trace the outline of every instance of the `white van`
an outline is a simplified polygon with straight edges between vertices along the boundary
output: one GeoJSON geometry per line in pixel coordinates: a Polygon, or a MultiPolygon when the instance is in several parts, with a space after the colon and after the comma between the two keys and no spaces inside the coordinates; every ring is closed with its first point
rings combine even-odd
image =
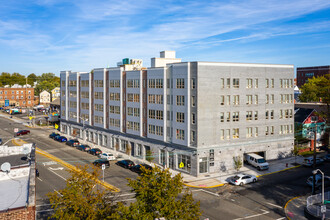
{"type": "Polygon", "coordinates": [[[254,153],[247,153],[249,154],[245,154],[245,161],[249,164],[250,164],[255,167],[259,170],[265,170],[269,169],[269,165],[262,156],[258,155],[254,153]]]}

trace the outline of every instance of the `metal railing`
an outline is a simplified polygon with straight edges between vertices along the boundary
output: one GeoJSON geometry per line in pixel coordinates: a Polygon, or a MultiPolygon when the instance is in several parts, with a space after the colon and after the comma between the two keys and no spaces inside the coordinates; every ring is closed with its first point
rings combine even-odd
{"type": "MultiPolygon", "coordinates": [[[[322,217],[323,213],[321,213],[322,199],[322,193],[319,194],[310,196],[306,199],[307,204],[306,208],[309,213],[314,216],[321,217],[322,217]]],[[[330,191],[324,193],[324,199],[329,201],[330,199],[330,191]]],[[[330,209],[327,209],[326,213],[325,214],[326,217],[330,217],[330,209]]]]}

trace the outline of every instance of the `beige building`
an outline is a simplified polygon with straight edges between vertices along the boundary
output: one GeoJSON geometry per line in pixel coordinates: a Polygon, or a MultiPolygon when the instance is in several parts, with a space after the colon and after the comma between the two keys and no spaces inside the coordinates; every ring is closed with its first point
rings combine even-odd
{"type": "Polygon", "coordinates": [[[41,92],[39,96],[40,96],[40,104],[44,104],[49,105],[51,101],[51,97],[50,93],[45,90],[41,92]]]}
{"type": "Polygon", "coordinates": [[[51,100],[53,101],[58,98],[60,97],[60,87],[56,87],[52,90],[51,91],[51,100]]]}

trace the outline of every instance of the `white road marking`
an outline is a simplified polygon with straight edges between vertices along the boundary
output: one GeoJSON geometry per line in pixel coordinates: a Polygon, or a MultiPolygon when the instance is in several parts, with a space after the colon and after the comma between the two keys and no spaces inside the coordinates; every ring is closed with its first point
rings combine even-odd
{"type": "Polygon", "coordinates": [[[269,203],[267,202],[266,204],[276,207],[280,209],[284,208],[280,206],[275,204],[269,203]]]}
{"type": "Polygon", "coordinates": [[[220,196],[216,193],[211,192],[203,189],[197,189],[193,190],[190,191],[194,192],[200,192],[200,191],[211,194],[212,195],[219,197],[220,196]]]}
{"type": "Polygon", "coordinates": [[[37,177],[37,179],[40,179],[38,180],[43,181],[41,178],[37,177]]]}
{"type": "Polygon", "coordinates": [[[49,165],[53,165],[58,163],[54,161],[50,161],[48,162],[43,162],[43,163],[44,166],[49,165]]]}
{"type": "Polygon", "coordinates": [[[233,220],[236,220],[248,219],[251,218],[256,217],[270,213],[268,211],[261,209],[260,210],[264,212],[262,213],[253,215],[244,217],[242,218],[237,218],[233,220]]]}
{"type": "Polygon", "coordinates": [[[61,167],[55,168],[49,167],[49,169],[54,170],[63,170],[65,168],[61,167]]]}
{"type": "Polygon", "coordinates": [[[276,219],[277,220],[287,219],[285,218],[287,217],[284,217],[276,219]]]}
{"type": "Polygon", "coordinates": [[[66,181],[66,179],[52,170],[50,168],[49,171],[50,171],[61,178],[66,181]]]}
{"type": "Polygon", "coordinates": [[[56,190],[55,189],[53,190],[61,196],[64,196],[56,190]]]}

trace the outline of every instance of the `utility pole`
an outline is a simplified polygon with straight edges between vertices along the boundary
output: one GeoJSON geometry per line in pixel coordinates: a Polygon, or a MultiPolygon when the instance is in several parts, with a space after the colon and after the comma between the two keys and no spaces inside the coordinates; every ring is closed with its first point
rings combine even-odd
{"type": "MultiPolygon", "coordinates": [[[[315,171],[316,167],[316,144],[317,128],[317,120],[315,123],[314,138],[314,144],[313,159],[313,168],[315,171]]],[[[315,195],[315,186],[316,176],[314,175],[317,175],[313,173],[313,181],[312,194],[315,195]]]]}

